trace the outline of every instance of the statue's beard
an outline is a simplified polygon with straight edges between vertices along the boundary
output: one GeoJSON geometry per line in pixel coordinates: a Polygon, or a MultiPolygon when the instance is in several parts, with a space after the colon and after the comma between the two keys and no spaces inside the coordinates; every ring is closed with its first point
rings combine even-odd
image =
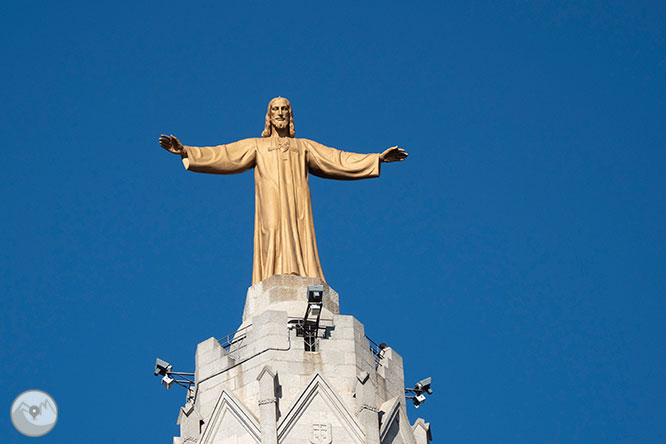
{"type": "Polygon", "coordinates": [[[273,126],[274,126],[279,129],[283,129],[287,128],[288,124],[289,124],[288,120],[275,120],[275,118],[272,122],[273,126]]]}

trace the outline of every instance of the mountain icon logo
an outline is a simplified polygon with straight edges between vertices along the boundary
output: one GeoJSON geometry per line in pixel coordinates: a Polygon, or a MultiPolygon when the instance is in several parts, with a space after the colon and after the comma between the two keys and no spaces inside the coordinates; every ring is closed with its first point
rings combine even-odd
{"type": "Polygon", "coordinates": [[[58,414],[57,406],[53,398],[46,392],[39,390],[29,390],[20,394],[14,401],[11,407],[11,419],[14,426],[18,431],[24,435],[31,437],[37,437],[42,436],[51,431],[57,422],[58,414]]]}

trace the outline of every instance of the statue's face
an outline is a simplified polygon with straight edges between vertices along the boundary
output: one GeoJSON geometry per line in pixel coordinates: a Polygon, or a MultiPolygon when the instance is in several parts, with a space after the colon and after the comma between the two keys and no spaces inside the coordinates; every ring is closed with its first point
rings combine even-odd
{"type": "Polygon", "coordinates": [[[282,129],[286,128],[289,123],[290,112],[290,108],[289,104],[286,99],[280,98],[272,103],[270,111],[270,116],[271,124],[277,128],[282,129]]]}

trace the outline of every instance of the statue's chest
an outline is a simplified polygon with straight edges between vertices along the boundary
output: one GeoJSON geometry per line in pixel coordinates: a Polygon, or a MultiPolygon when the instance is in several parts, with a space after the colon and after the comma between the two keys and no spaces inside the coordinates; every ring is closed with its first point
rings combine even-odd
{"type": "Polygon", "coordinates": [[[278,138],[280,139],[265,140],[264,145],[265,151],[269,158],[276,159],[283,161],[295,160],[298,159],[300,150],[298,142],[296,140],[289,138],[278,138]]]}

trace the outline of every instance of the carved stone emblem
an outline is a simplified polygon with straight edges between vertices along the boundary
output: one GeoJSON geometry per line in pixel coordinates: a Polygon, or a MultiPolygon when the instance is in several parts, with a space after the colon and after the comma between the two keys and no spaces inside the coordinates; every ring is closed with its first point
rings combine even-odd
{"type": "Polygon", "coordinates": [[[312,423],[310,434],[310,444],[330,444],[332,441],[332,428],[330,423],[312,423]]]}

